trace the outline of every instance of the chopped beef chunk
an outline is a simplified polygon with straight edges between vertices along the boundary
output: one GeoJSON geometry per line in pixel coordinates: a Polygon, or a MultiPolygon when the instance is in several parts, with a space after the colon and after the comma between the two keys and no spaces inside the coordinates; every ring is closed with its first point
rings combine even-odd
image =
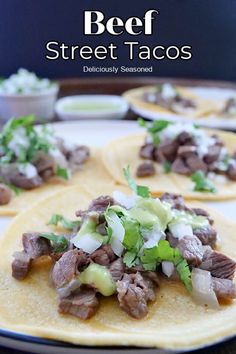
{"type": "Polygon", "coordinates": [[[236,114],[236,99],[233,97],[226,100],[224,108],[223,107],[222,112],[223,114],[227,114],[231,116],[232,116],[236,114]]]}
{"type": "Polygon", "coordinates": [[[192,208],[192,212],[196,215],[201,216],[205,216],[208,220],[211,225],[213,225],[214,221],[210,216],[208,212],[203,209],[199,208],[192,208]]]}
{"type": "Polygon", "coordinates": [[[236,181],[236,163],[234,164],[229,164],[229,166],[226,172],[227,177],[231,180],[236,181]]]}
{"type": "Polygon", "coordinates": [[[92,261],[98,264],[106,266],[110,264],[112,262],[117,258],[109,244],[108,244],[101,247],[92,253],[90,257],[92,261]]]}
{"type": "Polygon", "coordinates": [[[183,145],[179,146],[177,153],[179,157],[183,158],[187,158],[191,156],[196,156],[197,151],[197,147],[196,146],[188,145],[183,145]]]}
{"type": "Polygon", "coordinates": [[[42,180],[40,176],[36,175],[36,176],[31,178],[27,178],[24,174],[20,173],[20,172],[16,163],[10,163],[12,164],[1,166],[0,169],[0,175],[5,181],[14,185],[19,188],[25,189],[28,190],[38,187],[42,184],[42,180]]]}
{"type": "Polygon", "coordinates": [[[76,212],[76,216],[84,216],[89,212],[93,211],[103,214],[109,205],[111,206],[114,205],[114,200],[112,197],[108,196],[100,196],[92,201],[92,202],[89,206],[88,210],[84,211],[79,210],[79,211],[76,212]]]}
{"type": "Polygon", "coordinates": [[[84,162],[88,160],[90,153],[89,148],[86,146],[78,146],[73,149],[69,151],[68,152],[66,155],[67,161],[68,159],[69,166],[72,171],[75,171],[79,169],[84,162]]]}
{"type": "Polygon", "coordinates": [[[180,195],[172,193],[164,193],[160,198],[160,199],[162,202],[166,202],[170,204],[172,208],[172,209],[176,209],[181,211],[182,210],[187,212],[191,212],[191,209],[185,205],[185,203],[183,197],[180,195]]]}
{"type": "Polygon", "coordinates": [[[0,183],[0,205],[5,205],[9,203],[11,199],[11,195],[12,196],[10,188],[8,187],[4,184],[0,183]]]}
{"type": "Polygon", "coordinates": [[[168,241],[169,242],[171,247],[176,248],[178,245],[179,239],[174,237],[170,231],[168,231],[166,235],[166,237],[168,241]]]}
{"type": "Polygon", "coordinates": [[[21,252],[16,252],[13,254],[14,260],[12,263],[12,275],[15,279],[19,280],[23,280],[28,274],[30,269],[31,263],[31,259],[29,255],[23,251],[21,252]]]}
{"type": "Polygon", "coordinates": [[[182,132],[178,135],[176,141],[177,139],[177,142],[181,145],[192,145],[192,146],[196,145],[193,137],[189,132],[184,131],[182,132]]]}
{"type": "Polygon", "coordinates": [[[217,145],[214,145],[209,147],[208,152],[204,157],[204,161],[206,164],[210,164],[218,160],[220,156],[221,150],[221,146],[217,145]]]}
{"type": "Polygon", "coordinates": [[[217,235],[217,233],[213,227],[209,225],[209,226],[201,228],[195,229],[194,231],[194,235],[197,236],[203,245],[208,245],[214,248],[216,247],[217,235]]]}
{"type": "Polygon", "coordinates": [[[146,289],[146,301],[155,301],[156,297],[156,285],[149,276],[146,276],[146,273],[144,273],[142,274],[144,285],[145,283],[146,289]]]}
{"type": "Polygon", "coordinates": [[[220,252],[212,251],[213,252],[208,252],[204,253],[203,261],[200,265],[201,269],[209,271],[213,277],[224,279],[228,279],[232,280],[234,278],[234,274],[236,269],[236,262],[220,252]]]}
{"type": "Polygon", "coordinates": [[[193,173],[199,170],[203,171],[205,174],[207,171],[207,165],[200,157],[196,155],[189,156],[191,157],[186,158],[186,165],[190,168],[191,172],[192,173],[193,173]]]}
{"type": "Polygon", "coordinates": [[[181,174],[188,175],[191,173],[191,170],[189,166],[188,167],[184,159],[180,157],[177,157],[174,161],[172,165],[172,171],[175,173],[181,174]]]}
{"type": "Polygon", "coordinates": [[[76,249],[74,249],[64,253],[60,259],[56,262],[53,268],[51,276],[53,284],[57,288],[63,287],[64,285],[69,283],[75,276],[75,275],[79,273],[79,268],[82,267],[87,264],[87,258],[83,252],[76,249]]]}
{"type": "Polygon", "coordinates": [[[122,260],[122,258],[118,258],[117,260],[113,261],[110,265],[109,270],[111,274],[114,281],[116,282],[122,278],[124,274],[124,264],[122,260]]]}
{"type": "Polygon", "coordinates": [[[150,293],[147,284],[147,280],[143,278],[143,277],[138,271],[137,273],[127,274],[125,273],[122,279],[117,282],[117,286],[118,298],[121,308],[125,311],[131,316],[138,319],[146,316],[148,312],[147,301],[153,298],[153,288],[150,293]]]}
{"type": "Polygon", "coordinates": [[[151,143],[147,143],[142,146],[141,147],[139,153],[139,155],[141,158],[148,159],[152,160],[154,155],[152,154],[154,154],[155,146],[151,143]]]}
{"type": "Polygon", "coordinates": [[[38,151],[35,156],[32,162],[35,166],[40,177],[45,181],[46,181],[52,177],[54,175],[55,175],[56,164],[54,158],[50,155],[42,151],[38,151]]]}
{"type": "Polygon", "coordinates": [[[153,271],[144,271],[146,272],[142,273],[142,275],[151,280],[152,280],[153,283],[157,285],[155,286],[159,286],[160,284],[159,278],[157,272],[153,271]]]}
{"type": "Polygon", "coordinates": [[[73,292],[70,296],[63,298],[61,298],[59,304],[59,312],[65,314],[70,314],[74,316],[78,317],[84,320],[87,319],[91,318],[96,313],[99,304],[97,299],[95,290],[91,288],[82,287],[73,292]]]}
{"type": "Polygon", "coordinates": [[[50,255],[51,251],[51,248],[50,241],[44,238],[40,237],[39,238],[39,233],[24,233],[22,236],[22,240],[24,251],[29,255],[31,259],[35,259],[40,257],[44,255],[50,255]]]}
{"type": "Polygon", "coordinates": [[[136,176],[139,177],[146,177],[155,175],[155,168],[153,163],[151,162],[144,162],[139,165],[136,172],[136,176]]]}
{"type": "Polygon", "coordinates": [[[175,159],[177,155],[178,144],[176,140],[163,143],[160,144],[160,145],[154,153],[154,157],[156,161],[162,162],[166,161],[173,162],[175,159]]]}
{"type": "Polygon", "coordinates": [[[64,298],[70,296],[72,292],[73,292],[79,288],[81,284],[79,280],[75,278],[74,277],[71,281],[64,286],[59,288],[57,288],[57,292],[60,298],[64,298]]]}
{"type": "Polygon", "coordinates": [[[180,239],[178,243],[178,247],[182,256],[186,259],[189,264],[192,265],[197,266],[201,264],[203,257],[203,250],[202,245],[199,239],[195,236],[184,236],[184,237],[180,239]]]}
{"type": "Polygon", "coordinates": [[[223,279],[212,277],[212,283],[213,289],[218,299],[223,299],[228,300],[235,299],[236,297],[236,287],[235,283],[232,282],[234,281],[227,279],[223,279]]]}

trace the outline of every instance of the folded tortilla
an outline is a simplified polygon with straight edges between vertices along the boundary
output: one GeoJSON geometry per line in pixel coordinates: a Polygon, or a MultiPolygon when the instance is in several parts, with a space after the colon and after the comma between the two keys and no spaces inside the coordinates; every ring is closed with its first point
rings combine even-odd
{"type": "Polygon", "coordinates": [[[95,180],[95,184],[98,181],[103,181],[109,183],[111,180],[111,178],[104,167],[101,162],[101,154],[99,149],[91,149],[91,155],[89,159],[82,165],[80,170],[73,174],[71,180],[67,181],[61,180],[54,178],[50,181],[45,183],[41,186],[37,188],[27,191],[23,191],[17,196],[13,195],[11,200],[8,204],[0,206],[0,216],[13,216],[17,214],[26,208],[39,201],[46,198],[50,195],[63,189],[69,186],[79,184],[82,182],[86,182],[91,180],[95,180]],[[96,174],[94,173],[96,170],[96,174]]]}
{"type": "MultiPolygon", "coordinates": [[[[217,342],[236,334],[236,302],[223,306],[218,310],[212,310],[194,303],[190,295],[185,289],[182,283],[161,278],[161,286],[157,290],[157,300],[149,306],[149,314],[144,319],[138,320],[133,319],[120,309],[118,302],[114,297],[102,298],[99,310],[93,318],[84,321],[70,315],[62,315],[57,312],[57,298],[56,291],[49,284],[49,276],[51,261],[47,258],[36,262],[28,277],[23,281],[18,281],[11,277],[11,270],[12,252],[22,249],[21,240],[21,233],[28,231],[48,231],[49,227],[46,224],[53,213],[59,213],[74,219],[75,210],[86,208],[92,199],[102,194],[110,194],[118,187],[106,184],[88,183],[83,186],[75,186],[59,192],[20,214],[15,218],[0,242],[0,324],[1,328],[20,332],[39,337],[48,338],[83,345],[108,345],[154,347],[178,349],[186,349],[200,347],[217,342]]],[[[215,226],[222,239],[222,252],[236,259],[236,251],[235,224],[215,212],[209,211],[216,222],[215,226]]],[[[126,191],[126,187],[119,187],[121,191],[126,191]]]]}
{"type": "Polygon", "coordinates": [[[174,112],[154,103],[145,102],[143,96],[145,92],[156,92],[156,86],[146,86],[138,88],[129,90],[123,94],[123,97],[133,106],[138,108],[147,110],[158,114],[172,114],[184,116],[192,118],[200,118],[206,116],[215,111],[215,107],[216,103],[214,100],[209,99],[205,99],[193,93],[187,88],[177,86],[177,90],[182,96],[186,98],[191,99],[197,104],[197,108],[190,113],[189,110],[184,111],[180,113],[174,112]]]}
{"type": "MultiPolygon", "coordinates": [[[[217,190],[217,193],[199,192],[193,191],[194,185],[190,177],[174,173],[164,173],[162,165],[158,163],[154,163],[156,168],[156,174],[153,176],[145,177],[141,178],[135,177],[136,171],[140,163],[148,161],[139,157],[139,149],[144,144],[145,134],[138,134],[140,135],[127,136],[110,142],[103,150],[102,159],[105,166],[115,181],[121,184],[127,184],[123,172],[124,167],[130,166],[131,175],[135,178],[137,184],[148,186],[154,195],[159,195],[167,191],[171,193],[176,193],[181,194],[187,199],[210,200],[220,200],[236,198],[236,182],[227,179],[225,184],[216,180],[213,182],[217,190]]],[[[236,135],[232,133],[213,130],[207,130],[212,134],[217,134],[224,143],[229,152],[232,153],[236,150],[236,135]]]]}

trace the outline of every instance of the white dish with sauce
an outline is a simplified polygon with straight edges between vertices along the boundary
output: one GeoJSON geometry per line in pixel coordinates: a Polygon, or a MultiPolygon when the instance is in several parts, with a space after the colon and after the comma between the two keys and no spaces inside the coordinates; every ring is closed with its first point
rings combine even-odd
{"type": "Polygon", "coordinates": [[[122,119],[126,114],[129,108],[127,101],[123,98],[119,96],[113,95],[76,95],[62,98],[57,101],[55,106],[55,110],[58,116],[63,120],[91,119],[122,119]]]}

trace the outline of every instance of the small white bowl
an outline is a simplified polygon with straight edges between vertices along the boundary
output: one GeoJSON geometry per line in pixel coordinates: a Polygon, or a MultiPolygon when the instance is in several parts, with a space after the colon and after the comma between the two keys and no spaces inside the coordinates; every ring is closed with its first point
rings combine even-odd
{"type": "Polygon", "coordinates": [[[30,114],[35,114],[36,119],[43,119],[47,120],[53,117],[54,113],[54,106],[57,96],[59,88],[57,84],[54,84],[53,86],[40,93],[22,94],[10,94],[0,93],[0,118],[3,122],[13,117],[18,117],[30,114]]]}
{"type": "Polygon", "coordinates": [[[58,116],[63,120],[91,119],[122,119],[126,114],[129,108],[129,105],[125,99],[119,96],[113,95],[76,95],[62,98],[57,101],[55,106],[55,110],[58,116]]]}

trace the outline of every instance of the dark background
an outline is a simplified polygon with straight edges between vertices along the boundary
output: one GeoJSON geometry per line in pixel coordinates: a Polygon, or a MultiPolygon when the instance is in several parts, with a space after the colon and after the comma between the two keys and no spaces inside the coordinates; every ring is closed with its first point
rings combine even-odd
{"type": "MultiPolygon", "coordinates": [[[[16,71],[20,66],[35,71],[38,75],[53,78],[74,77],[87,76],[91,77],[96,75],[82,72],[82,65],[99,65],[107,66],[114,65],[137,66],[146,66],[153,65],[154,72],[148,75],[177,77],[215,79],[236,81],[236,47],[235,43],[236,31],[236,0],[128,0],[124,1],[104,0],[6,0],[0,0],[0,76],[6,76],[16,71]],[[158,9],[160,14],[154,22],[154,34],[150,36],[129,36],[125,34],[118,36],[113,36],[106,34],[98,36],[83,36],[83,10],[100,10],[104,12],[106,17],[119,16],[125,19],[131,16],[143,17],[144,12],[149,9],[158,9]],[[52,40],[62,41],[68,44],[81,45],[89,44],[93,46],[109,44],[112,40],[119,48],[119,61],[104,61],[94,60],[84,61],[80,59],[63,61],[63,60],[50,61],[45,59],[46,53],[45,43],[52,40]],[[129,61],[126,48],[121,45],[124,40],[138,40],[145,45],[191,45],[193,56],[191,60],[154,60],[147,62],[137,60],[129,61]]],[[[126,75],[142,75],[140,74],[122,74],[126,75]]],[[[105,74],[96,74],[101,76],[105,74]]],[[[114,74],[106,74],[110,76],[114,74]]]]}

